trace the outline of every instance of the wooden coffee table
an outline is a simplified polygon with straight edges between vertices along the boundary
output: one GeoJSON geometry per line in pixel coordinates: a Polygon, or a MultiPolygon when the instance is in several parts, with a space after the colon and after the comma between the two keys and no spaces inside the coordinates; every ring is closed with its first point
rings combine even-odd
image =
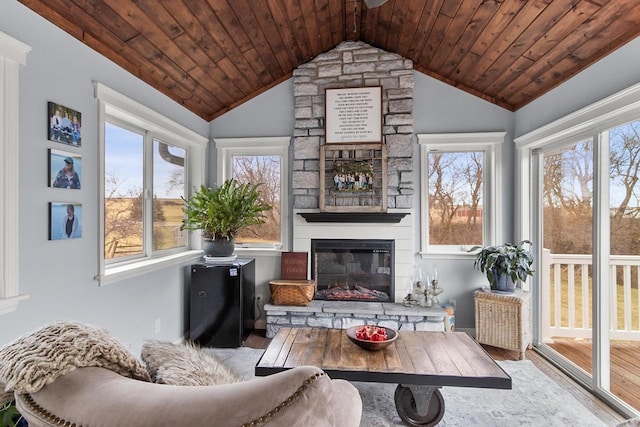
{"type": "Polygon", "coordinates": [[[399,338],[390,346],[380,351],[366,351],[351,342],[347,336],[345,330],[318,328],[281,328],[269,345],[255,367],[255,375],[264,376],[299,366],[310,365],[321,367],[330,377],[352,381],[398,383],[395,393],[396,408],[401,419],[411,426],[433,426],[443,418],[445,407],[444,400],[439,390],[442,386],[511,389],[512,385],[511,378],[486,352],[483,348],[464,332],[435,332],[399,331],[399,338]]]}

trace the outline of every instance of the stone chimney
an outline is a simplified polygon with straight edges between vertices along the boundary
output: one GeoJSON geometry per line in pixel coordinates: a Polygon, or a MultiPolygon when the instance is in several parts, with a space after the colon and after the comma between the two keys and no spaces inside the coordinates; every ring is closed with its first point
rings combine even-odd
{"type": "Polygon", "coordinates": [[[292,185],[294,200],[294,209],[319,209],[320,167],[320,146],[324,144],[325,89],[370,86],[382,86],[383,141],[387,148],[387,208],[411,209],[414,191],[413,170],[413,94],[414,82],[412,61],[361,42],[344,41],[333,49],[298,67],[294,72],[294,100],[295,112],[294,155],[292,185]]]}

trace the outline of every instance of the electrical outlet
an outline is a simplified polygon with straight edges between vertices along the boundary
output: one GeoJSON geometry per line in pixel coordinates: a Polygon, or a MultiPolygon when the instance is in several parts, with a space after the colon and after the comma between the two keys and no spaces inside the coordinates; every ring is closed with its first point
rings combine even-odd
{"type": "Polygon", "coordinates": [[[155,333],[158,334],[161,332],[161,320],[159,317],[155,322],[155,333]]]}

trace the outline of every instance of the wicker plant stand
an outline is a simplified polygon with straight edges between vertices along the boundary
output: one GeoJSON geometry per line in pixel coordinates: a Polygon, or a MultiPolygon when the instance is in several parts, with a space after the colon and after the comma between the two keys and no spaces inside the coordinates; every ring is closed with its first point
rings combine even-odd
{"type": "Polygon", "coordinates": [[[483,289],[474,292],[476,337],[478,342],[496,347],[519,352],[520,359],[524,360],[526,349],[531,347],[531,293],[517,288],[513,294],[498,293],[483,289]]]}

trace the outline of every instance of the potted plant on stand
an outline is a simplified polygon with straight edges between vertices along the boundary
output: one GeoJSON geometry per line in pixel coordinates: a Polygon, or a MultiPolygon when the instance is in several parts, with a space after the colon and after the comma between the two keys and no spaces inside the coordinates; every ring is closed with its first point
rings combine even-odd
{"type": "Polygon", "coordinates": [[[492,290],[504,292],[514,292],[515,288],[515,283],[519,280],[524,281],[535,272],[530,268],[533,262],[533,258],[530,248],[531,242],[528,240],[524,240],[517,244],[506,243],[502,245],[488,246],[482,247],[477,245],[469,250],[469,253],[480,249],[476,254],[476,259],[474,263],[474,267],[484,273],[489,281],[492,290]],[[529,248],[524,247],[529,244],[529,248]]]}
{"type": "Polygon", "coordinates": [[[184,199],[183,211],[185,215],[181,229],[190,231],[202,230],[204,241],[203,249],[206,256],[217,257],[225,257],[233,254],[235,242],[235,236],[243,229],[250,226],[265,223],[264,213],[272,207],[262,202],[258,184],[245,183],[241,184],[233,179],[228,179],[222,185],[212,189],[204,185],[188,199],[184,199]]]}

